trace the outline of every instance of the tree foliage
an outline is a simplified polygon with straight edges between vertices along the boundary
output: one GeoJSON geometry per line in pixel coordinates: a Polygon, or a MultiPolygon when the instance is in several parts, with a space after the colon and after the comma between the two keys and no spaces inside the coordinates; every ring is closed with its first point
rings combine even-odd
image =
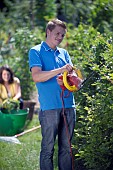
{"type": "Polygon", "coordinates": [[[62,1],[60,0],[58,1],[57,1],[59,5],[58,8],[58,16],[59,18],[64,20],[69,23],[69,22],[73,23],[77,28],[80,23],[88,24],[87,25],[92,24],[93,27],[98,29],[98,31],[102,33],[106,32],[113,31],[113,0],[87,0],[89,1],[84,0],[80,1],[81,0],[66,0],[62,1]]]}
{"type": "MultiPolygon", "coordinates": [[[[15,34],[13,36],[14,42],[8,42],[10,43],[6,44],[4,43],[2,48],[1,51],[2,57],[1,64],[8,64],[13,70],[16,76],[20,79],[22,91],[22,95],[23,99],[27,99],[26,100],[30,99],[30,97],[33,91],[35,86],[32,80],[31,75],[29,68],[28,57],[28,53],[31,47],[41,42],[43,36],[44,36],[41,30],[37,29],[35,30],[37,31],[33,32],[26,27],[27,28],[21,28],[16,30],[15,34]],[[6,49],[7,49],[9,50],[6,51],[6,49]],[[38,36],[38,37],[36,36],[37,34],[38,36]],[[5,52],[4,51],[5,48],[5,52]],[[12,56],[11,54],[12,52],[12,56]],[[10,54],[10,58],[9,56],[10,54]]],[[[11,41],[11,39],[9,40],[11,41]]]]}
{"type": "Polygon", "coordinates": [[[7,24],[11,25],[11,29],[12,27],[14,31],[15,30],[19,27],[28,27],[31,29],[38,25],[42,26],[43,28],[45,27],[45,23],[50,19],[56,17],[56,7],[55,0],[51,1],[52,0],[28,0],[16,0],[8,1],[10,0],[6,0],[4,1],[5,5],[5,9],[4,7],[3,10],[1,14],[2,16],[2,21],[1,21],[4,26],[6,26],[5,22],[7,21],[7,24]]]}

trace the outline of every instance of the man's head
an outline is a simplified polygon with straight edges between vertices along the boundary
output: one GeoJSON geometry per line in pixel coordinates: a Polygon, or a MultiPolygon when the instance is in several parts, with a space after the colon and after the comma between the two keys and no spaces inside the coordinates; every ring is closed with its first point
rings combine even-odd
{"type": "Polygon", "coordinates": [[[54,28],[55,29],[56,26],[59,26],[65,29],[66,31],[66,24],[62,21],[58,19],[54,19],[52,20],[47,23],[46,30],[46,38],[47,36],[47,30],[49,29],[51,32],[54,28]]]}
{"type": "Polygon", "coordinates": [[[51,48],[56,48],[56,46],[60,44],[62,41],[65,35],[67,30],[66,31],[66,26],[64,22],[58,19],[54,19],[50,21],[49,21],[46,27],[46,41],[51,48]]]}

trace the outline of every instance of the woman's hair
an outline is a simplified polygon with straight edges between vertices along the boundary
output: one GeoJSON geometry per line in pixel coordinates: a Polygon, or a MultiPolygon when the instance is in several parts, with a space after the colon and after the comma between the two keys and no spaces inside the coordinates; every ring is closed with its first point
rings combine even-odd
{"type": "Polygon", "coordinates": [[[47,32],[48,28],[50,31],[54,30],[56,26],[59,26],[65,29],[66,29],[66,24],[62,21],[58,19],[54,19],[52,20],[47,23],[46,30],[46,38],[47,36],[47,32]]]}
{"type": "Polygon", "coordinates": [[[0,83],[3,84],[4,84],[4,81],[2,77],[2,74],[4,70],[8,71],[10,74],[10,78],[8,82],[10,84],[14,82],[14,74],[10,67],[6,65],[1,67],[0,68],[0,83]]]}

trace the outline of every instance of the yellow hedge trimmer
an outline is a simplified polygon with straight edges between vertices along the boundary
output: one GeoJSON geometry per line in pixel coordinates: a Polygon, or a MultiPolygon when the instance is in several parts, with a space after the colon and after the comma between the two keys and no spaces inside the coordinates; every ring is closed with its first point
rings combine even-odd
{"type": "Polygon", "coordinates": [[[66,89],[67,89],[71,92],[76,92],[82,89],[82,87],[86,84],[84,83],[88,82],[91,77],[95,75],[93,74],[96,74],[96,72],[94,71],[91,72],[88,77],[84,79],[80,70],[81,69],[79,69],[75,67],[73,67],[73,72],[71,74],[67,74],[69,73],[65,71],[62,75],[59,75],[59,78],[63,80],[63,85],[60,86],[63,91],[66,89]]]}
{"type": "Polygon", "coordinates": [[[63,85],[61,86],[62,90],[68,89],[69,91],[74,92],[75,90],[75,92],[79,90],[81,86],[81,85],[83,82],[84,81],[83,78],[81,71],[75,67],[73,67],[73,72],[71,74],[67,74],[69,73],[65,71],[62,76],[61,74],[59,78],[63,80],[63,85]]]}
{"type": "MultiPolygon", "coordinates": [[[[87,78],[84,79],[80,70],[81,69],[79,69],[75,67],[73,67],[73,72],[71,74],[67,74],[69,73],[65,71],[62,76],[61,74],[60,77],[63,81],[63,85],[61,86],[60,86],[64,92],[65,89],[67,89],[72,92],[76,92],[80,90],[84,85],[85,83],[89,81],[90,78],[96,74],[96,71],[92,71],[87,78]]],[[[102,63],[99,65],[99,69],[100,68],[102,67],[104,63],[102,63]]],[[[110,78],[109,81],[111,81],[110,78]]]]}
{"type": "Polygon", "coordinates": [[[73,67],[73,73],[72,74],[68,74],[68,72],[64,72],[63,77],[63,81],[64,85],[68,90],[73,92],[74,90],[75,92],[79,90],[80,86],[83,81],[83,77],[80,70],[75,67],[73,67]]]}

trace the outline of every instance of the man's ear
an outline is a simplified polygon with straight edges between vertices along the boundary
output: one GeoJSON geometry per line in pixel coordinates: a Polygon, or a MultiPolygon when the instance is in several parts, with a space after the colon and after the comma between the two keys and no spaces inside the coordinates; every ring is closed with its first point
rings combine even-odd
{"type": "Polygon", "coordinates": [[[47,35],[50,35],[50,31],[51,32],[48,28],[47,30],[47,35]]]}

